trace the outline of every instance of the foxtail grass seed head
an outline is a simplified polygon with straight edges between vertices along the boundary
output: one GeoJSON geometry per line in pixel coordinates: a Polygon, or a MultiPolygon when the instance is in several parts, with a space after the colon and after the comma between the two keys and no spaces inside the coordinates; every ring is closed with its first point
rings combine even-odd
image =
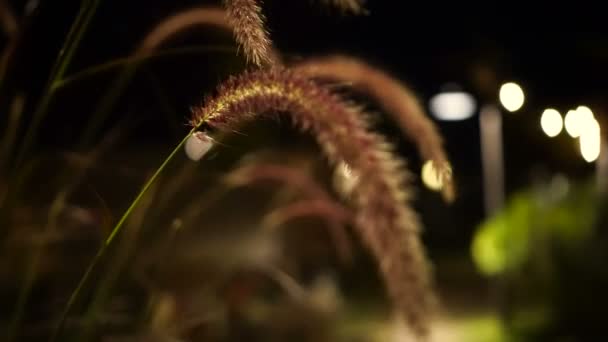
{"type": "Polygon", "coordinates": [[[271,69],[248,72],[228,80],[219,86],[216,96],[207,99],[204,105],[194,109],[191,124],[197,128],[204,126],[226,132],[234,130],[238,125],[265,115],[289,115],[296,126],[314,137],[327,159],[334,165],[344,161],[360,178],[350,197],[355,209],[354,228],[359,237],[375,258],[392,302],[397,312],[401,313],[414,334],[421,338],[428,336],[428,324],[436,304],[426,257],[419,237],[420,229],[419,219],[409,204],[410,196],[408,176],[401,160],[392,152],[392,148],[380,135],[370,132],[361,109],[348,103],[322,86],[310,80],[308,76],[292,70],[276,67],[271,69]]]}
{"type": "Polygon", "coordinates": [[[199,132],[195,132],[189,137],[184,146],[185,151],[188,158],[194,161],[199,161],[213,146],[213,139],[203,132],[197,131],[199,132]]]}
{"type": "Polygon", "coordinates": [[[327,57],[313,58],[299,63],[293,67],[313,78],[351,84],[353,88],[377,101],[384,111],[394,119],[406,137],[410,138],[417,146],[422,158],[426,160],[432,160],[438,172],[444,181],[442,191],[444,198],[447,202],[452,202],[454,198],[454,191],[449,163],[440,134],[433,121],[429,119],[413,92],[405,85],[385,72],[365,62],[352,57],[337,55],[327,57]]]}
{"type": "Polygon", "coordinates": [[[223,0],[227,11],[227,18],[234,30],[236,40],[241,47],[247,59],[256,66],[272,65],[272,57],[269,55],[272,50],[272,44],[265,26],[265,19],[260,6],[256,0],[223,0]]]}

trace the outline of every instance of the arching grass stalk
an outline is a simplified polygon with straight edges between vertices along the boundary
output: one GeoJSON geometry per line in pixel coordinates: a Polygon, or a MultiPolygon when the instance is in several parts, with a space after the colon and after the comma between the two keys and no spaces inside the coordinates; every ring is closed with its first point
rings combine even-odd
{"type": "Polygon", "coordinates": [[[62,331],[68,314],[78,298],[84,286],[92,274],[93,271],[115,238],[121,231],[127,219],[142,199],[144,195],[170,162],[181,149],[195,129],[192,129],[173,150],[144,185],[138,194],[116,224],[109,235],[104,241],[97,253],[89,264],[84,274],[81,278],[78,284],[72,293],[57,323],[51,336],[50,341],[56,341],[62,331]]]}

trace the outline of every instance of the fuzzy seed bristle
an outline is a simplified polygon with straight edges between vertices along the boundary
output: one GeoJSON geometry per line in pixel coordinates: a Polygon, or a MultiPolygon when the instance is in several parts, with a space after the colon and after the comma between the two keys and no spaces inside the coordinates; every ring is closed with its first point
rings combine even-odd
{"type": "Polygon", "coordinates": [[[265,18],[256,0],[223,0],[227,11],[227,18],[229,22],[234,30],[235,37],[238,43],[242,48],[248,60],[257,66],[270,65],[273,61],[270,55],[272,48],[272,44],[265,26],[265,18]]]}

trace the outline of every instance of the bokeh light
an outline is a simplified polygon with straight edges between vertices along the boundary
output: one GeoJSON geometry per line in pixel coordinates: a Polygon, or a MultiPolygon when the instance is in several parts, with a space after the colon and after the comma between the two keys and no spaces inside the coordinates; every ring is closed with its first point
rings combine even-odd
{"type": "Polygon", "coordinates": [[[443,181],[433,163],[431,160],[425,162],[422,168],[421,173],[421,178],[425,186],[430,189],[434,191],[440,191],[443,187],[443,181]]]}
{"type": "Polygon", "coordinates": [[[465,92],[457,91],[447,92],[440,93],[432,97],[429,102],[430,111],[434,117],[440,120],[452,121],[463,120],[469,118],[474,115],[476,108],[476,102],[473,96],[465,92]]]}
{"type": "Polygon", "coordinates": [[[601,151],[601,137],[600,126],[598,122],[592,117],[584,122],[584,125],[581,131],[579,140],[580,146],[580,151],[583,158],[588,162],[592,162],[596,160],[599,156],[601,151]]]}
{"type": "Polygon", "coordinates": [[[499,91],[499,99],[503,107],[509,111],[512,112],[519,110],[523,105],[525,100],[525,96],[523,90],[518,84],[511,82],[502,85],[499,91]]]}
{"type": "Polygon", "coordinates": [[[589,107],[585,106],[579,106],[576,110],[579,114],[583,120],[584,120],[595,117],[592,111],[589,107]]]}
{"type": "Polygon", "coordinates": [[[579,136],[580,132],[578,125],[579,122],[578,122],[577,118],[578,114],[576,110],[570,110],[566,113],[565,118],[565,127],[567,132],[571,137],[575,138],[579,136]]]}
{"type": "Polygon", "coordinates": [[[541,127],[543,131],[546,135],[550,137],[554,137],[558,135],[562,131],[563,127],[563,120],[560,114],[557,110],[549,108],[544,111],[541,117],[541,127]]]}
{"type": "Polygon", "coordinates": [[[352,170],[352,169],[346,162],[342,161],[337,166],[335,170],[333,180],[334,184],[339,191],[344,195],[348,195],[352,193],[354,189],[359,183],[359,177],[357,173],[352,170]]]}
{"type": "Polygon", "coordinates": [[[579,137],[589,124],[593,125],[594,115],[590,108],[585,106],[580,106],[575,110],[569,110],[565,117],[565,125],[567,133],[572,137],[575,138],[579,137]]]}

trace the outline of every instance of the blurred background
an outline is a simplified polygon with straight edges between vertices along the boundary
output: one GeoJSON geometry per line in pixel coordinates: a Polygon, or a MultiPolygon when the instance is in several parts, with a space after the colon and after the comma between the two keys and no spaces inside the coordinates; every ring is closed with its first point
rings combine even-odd
{"type": "MultiPolygon", "coordinates": [[[[608,306],[608,236],[606,210],[608,159],[606,154],[608,34],[597,9],[571,4],[533,7],[504,3],[489,7],[367,0],[364,14],[349,13],[317,0],[265,1],[262,7],[275,48],[293,61],[338,53],[363,59],[408,85],[414,91],[443,136],[455,179],[457,200],[446,205],[438,192],[441,187],[411,143],[372,99],[337,88],[375,114],[373,127],[385,134],[406,160],[414,178],[415,206],[425,227],[423,234],[443,309],[434,326],[437,341],[588,341],[605,335],[603,310],[608,306]]],[[[100,1],[68,64],[58,70],[53,65],[81,8],[97,1],[28,1],[0,1],[3,31],[0,113],[2,131],[0,289],[0,329],[10,341],[46,340],[68,298],[100,244],[149,177],[187,132],[188,114],[223,80],[247,67],[229,32],[212,25],[198,25],[173,36],[144,57],[134,54],[146,35],[169,16],[199,6],[219,6],[218,1],[100,1]],[[63,76],[49,83],[49,74],[63,76]]],[[[181,151],[134,211],[122,234],[87,284],[66,323],[64,340],[143,341],[386,341],[399,338],[373,260],[361,247],[348,224],[336,225],[332,217],[289,217],[290,205],[305,201],[313,184],[334,198],[333,173],[310,137],[300,134],[286,121],[256,121],[231,136],[214,137],[218,142],[202,160],[194,163],[181,151]],[[297,171],[294,179],[281,172],[278,179],[255,179],[247,170],[257,164],[297,171]],[[347,238],[338,233],[345,227],[347,238]]]]}

